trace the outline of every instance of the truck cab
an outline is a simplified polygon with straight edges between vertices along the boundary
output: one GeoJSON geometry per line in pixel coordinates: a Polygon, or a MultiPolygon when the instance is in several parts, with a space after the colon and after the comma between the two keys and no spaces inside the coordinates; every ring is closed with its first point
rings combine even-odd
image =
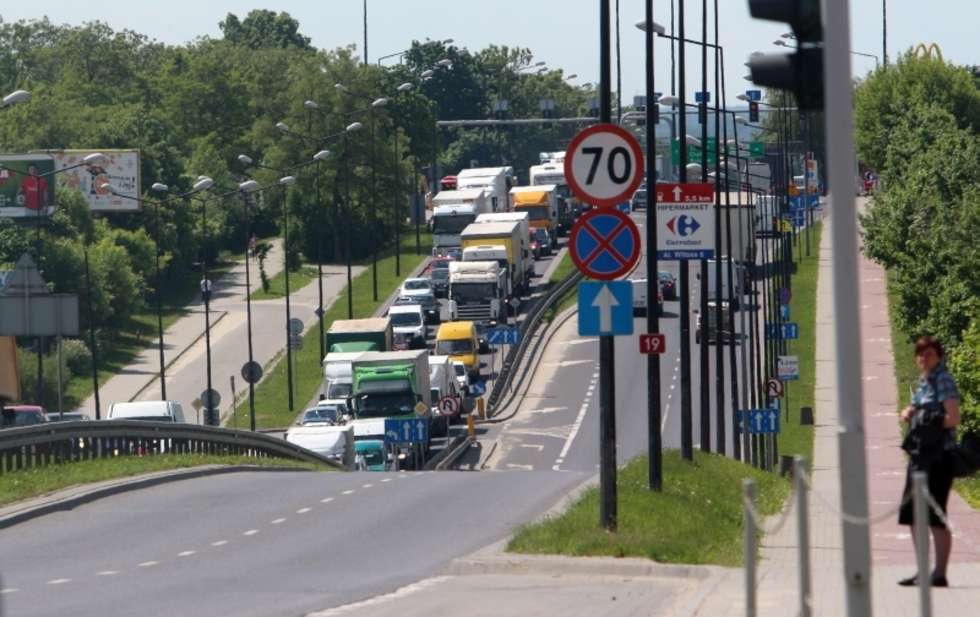
{"type": "Polygon", "coordinates": [[[549,234],[552,244],[552,248],[557,248],[558,226],[557,185],[552,185],[514,187],[510,192],[514,212],[528,212],[531,228],[544,228],[549,234]]]}
{"type": "Polygon", "coordinates": [[[451,320],[461,319],[485,323],[496,322],[505,314],[506,308],[508,286],[507,270],[501,268],[498,261],[473,261],[451,262],[449,270],[449,300],[451,320]]]}

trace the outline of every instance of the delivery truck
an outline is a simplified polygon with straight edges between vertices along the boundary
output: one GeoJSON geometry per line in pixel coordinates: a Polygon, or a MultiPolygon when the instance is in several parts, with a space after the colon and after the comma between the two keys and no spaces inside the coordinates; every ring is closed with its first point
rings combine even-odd
{"type": "Polygon", "coordinates": [[[391,320],[387,317],[347,320],[337,320],[332,323],[325,336],[325,346],[328,352],[390,351],[393,347],[393,331],[391,320]]]}
{"type": "Polygon", "coordinates": [[[506,167],[480,168],[473,168],[461,170],[457,175],[457,190],[472,189],[485,189],[488,198],[491,212],[502,212],[509,211],[509,191],[515,183],[513,168],[506,165],[506,167]]]}
{"type": "Polygon", "coordinates": [[[541,185],[539,186],[529,186],[515,187],[510,191],[513,212],[527,212],[529,216],[529,224],[531,228],[542,228],[547,231],[551,239],[552,249],[557,248],[558,224],[557,187],[553,185],[541,185]]]}
{"type": "Polygon", "coordinates": [[[494,223],[475,223],[468,226],[461,234],[463,261],[486,261],[491,254],[502,268],[506,268],[511,282],[511,291],[513,296],[523,295],[529,289],[530,279],[527,273],[525,261],[530,255],[530,248],[523,248],[521,226],[518,221],[494,223]]]}
{"type": "Polygon", "coordinates": [[[520,225],[520,231],[522,254],[525,255],[524,263],[524,267],[526,274],[526,279],[529,280],[534,276],[535,261],[531,250],[531,232],[529,214],[526,212],[506,212],[504,213],[491,213],[478,215],[475,223],[495,223],[518,222],[520,225]]]}
{"type": "Polygon", "coordinates": [[[433,199],[433,209],[431,223],[433,238],[433,253],[437,255],[445,254],[449,249],[460,247],[460,234],[465,227],[474,222],[479,215],[492,211],[489,197],[485,189],[481,188],[443,191],[437,194],[433,199]]]}

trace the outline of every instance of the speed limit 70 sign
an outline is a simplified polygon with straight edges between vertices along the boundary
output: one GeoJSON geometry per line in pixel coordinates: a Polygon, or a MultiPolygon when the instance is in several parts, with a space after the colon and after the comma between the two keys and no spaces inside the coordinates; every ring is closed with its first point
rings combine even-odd
{"type": "Polygon", "coordinates": [[[564,164],[565,177],[573,193],[587,203],[602,207],[615,206],[629,199],[642,183],[644,172],[643,154],[639,143],[633,135],[619,126],[611,124],[599,124],[584,129],[577,134],[567,149],[564,164]]]}

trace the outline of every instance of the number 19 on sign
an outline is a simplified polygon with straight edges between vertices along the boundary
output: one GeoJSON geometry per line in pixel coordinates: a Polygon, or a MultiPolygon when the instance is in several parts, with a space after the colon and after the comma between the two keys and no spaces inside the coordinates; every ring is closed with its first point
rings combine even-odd
{"type": "Polygon", "coordinates": [[[641,334],[639,337],[639,341],[640,353],[645,354],[661,354],[665,352],[666,344],[665,335],[657,333],[658,334],[641,334]]]}

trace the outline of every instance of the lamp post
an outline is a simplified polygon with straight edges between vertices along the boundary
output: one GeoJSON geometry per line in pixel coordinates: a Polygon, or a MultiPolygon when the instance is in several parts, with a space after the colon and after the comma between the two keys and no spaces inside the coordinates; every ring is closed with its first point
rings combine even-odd
{"type": "MultiPolygon", "coordinates": [[[[250,367],[254,361],[253,350],[252,328],[250,267],[249,250],[251,237],[250,228],[250,195],[260,188],[256,180],[247,180],[237,185],[241,196],[244,215],[245,245],[244,252],[246,280],[246,303],[248,360],[250,367]]],[[[248,385],[250,429],[254,432],[256,428],[254,397],[254,382],[249,378],[248,385]]]]}
{"type": "MultiPolygon", "coordinates": [[[[317,212],[316,239],[317,264],[318,302],[316,313],[318,320],[319,344],[319,356],[321,360],[325,357],[325,343],[323,293],[323,266],[322,243],[323,211],[323,205],[321,195],[321,181],[322,183],[320,160],[315,157],[316,161],[315,170],[315,195],[317,212]]],[[[312,133],[312,112],[321,108],[314,100],[306,100],[303,105],[307,110],[307,131],[312,133]]]]}
{"type": "MultiPolygon", "coordinates": [[[[197,199],[201,204],[202,245],[201,252],[201,266],[202,278],[200,286],[205,309],[206,374],[206,386],[209,396],[212,389],[212,364],[210,334],[210,306],[211,282],[208,278],[208,270],[207,266],[208,256],[207,207],[207,198],[197,199]]],[[[210,189],[214,185],[214,181],[208,177],[200,177],[193,187],[191,193],[196,193],[210,189]]]]}
{"type": "MultiPolygon", "coordinates": [[[[402,187],[401,176],[401,159],[399,149],[399,133],[396,118],[393,114],[392,117],[394,140],[395,192],[394,193],[395,255],[396,276],[400,276],[401,272],[400,264],[401,228],[401,221],[402,221],[400,204],[402,187]]],[[[415,86],[410,82],[406,82],[399,85],[396,90],[397,94],[402,94],[411,91],[415,86]]]]}
{"type": "Polygon", "coordinates": [[[290,411],[294,410],[293,366],[292,361],[292,334],[290,329],[291,319],[290,296],[289,265],[289,218],[288,187],[294,185],[296,181],[296,177],[287,175],[279,179],[279,184],[282,188],[283,198],[283,216],[284,222],[283,229],[284,275],[286,318],[285,322],[287,362],[288,398],[288,407],[290,411]]]}
{"type": "MultiPolygon", "coordinates": [[[[344,153],[344,157],[347,169],[345,175],[345,196],[347,221],[348,229],[351,224],[352,207],[350,189],[350,177],[352,170],[350,162],[349,141],[349,134],[355,131],[361,130],[364,126],[359,122],[355,122],[348,125],[345,130],[343,139],[344,153]]],[[[353,319],[352,274],[352,262],[350,238],[351,233],[345,234],[346,242],[347,295],[348,315],[348,319],[353,319]]]]}
{"type": "Polygon", "coordinates": [[[7,108],[21,103],[28,102],[31,98],[30,92],[23,90],[17,90],[4,96],[0,104],[0,108],[7,108]]]}

